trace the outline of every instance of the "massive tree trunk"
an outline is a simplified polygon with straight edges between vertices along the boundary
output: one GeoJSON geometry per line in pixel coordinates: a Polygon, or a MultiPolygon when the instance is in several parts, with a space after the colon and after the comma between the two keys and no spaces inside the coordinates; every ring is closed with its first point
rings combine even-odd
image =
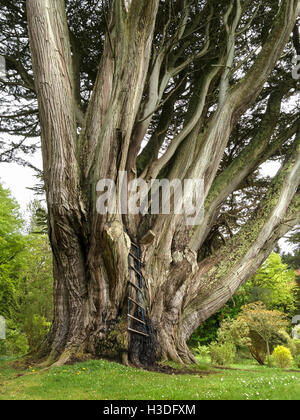
{"type": "MultiPolygon", "coordinates": [[[[175,135],[165,153],[156,158],[164,131],[164,120],[160,124],[160,132],[150,138],[147,148],[138,155],[154,113],[160,104],[169,82],[193,60],[198,60],[209,51],[209,38],[200,53],[185,62],[176,61],[177,50],[167,59],[174,44],[184,38],[188,29],[188,17],[185,12],[173,38],[166,37],[159,51],[152,46],[160,0],[116,0],[112,2],[102,57],[89,106],[84,116],[79,108],[74,63],[74,53],[71,49],[64,0],[27,0],[27,11],[36,91],[38,96],[45,180],[49,218],[49,234],[54,256],[54,295],[55,311],[53,325],[42,350],[49,363],[64,363],[71,358],[86,354],[110,357],[120,357],[137,365],[151,363],[162,356],[182,363],[194,360],[185,342],[198,326],[225,304],[240,286],[251,276],[272,250],[279,238],[299,221],[299,198],[296,193],[300,178],[299,135],[288,153],[279,175],[274,179],[264,200],[245,226],[214,253],[206,258],[200,258],[200,251],[211,230],[220,206],[261,162],[263,153],[270,154],[284,141],[270,143],[270,114],[277,115],[284,92],[271,95],[262,131],[225,172],[219,174],[218,169],[230,136],[241,115],[253,105],[286,45],[299,11],[299,1],[283,1],[269,35],[247,75],[236,84],[230,87],[230,70],[233,66],[235,40],[242,13],[240,2],[232,3],[223,19],[227,35],[227,46],[203,77],[199,79],[181,131],[175,135]],[[200,178],[204,180],[205,218],[197,227],[186,226],[182,215],[160,215],[149,217],[115,214],[97,214],[97,181],[108,178],[114,181],[119,191],[123,188],[119,171],[127,171],[129,181],[136,178],[138,171],[145,180],[163,176],[170,179],[200,178]],[[138,317],[138,308],[128,305],[129,294],[133,292],[129,282],[133,273],[128,264],[132,241],[140,247],[144,281],[142,305],[146,307],[145,326],[127,315],[138,317]],[[219,99],[214,114],[205,120],[207,98],[219,81],[219,99]],[[131,327],[147,335],[128,331],[128,319],[131,327]]],[[[163,103],[162,118],[168,119],[168,106],[172,108],[172,96],[169,92],[163,103]]],[[[289,139],[295,135],[296,125],[289,130],[289,139]]],[[[179,91],[181,86],[177,86],[173,94],[179,91]]]]}

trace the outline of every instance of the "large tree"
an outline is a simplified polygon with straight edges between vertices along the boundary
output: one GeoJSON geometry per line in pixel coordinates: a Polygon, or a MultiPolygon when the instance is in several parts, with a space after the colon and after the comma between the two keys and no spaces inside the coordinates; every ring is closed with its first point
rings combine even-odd
{"type": "Polygon", "coordinates": [[[129,0],[94,1],[26,0],[26,9],[23,2],[7,0],[1,8],[2,41],[0,54],[6,56],[8,75],[1,85],[6,94],[21,100],[22,108],[12,115],[5,111],[1,130],[28,135],[41,134],[45,183],[49,217],[49,235],[54,255],[54,322],[42,350],[49,363],[62,363],[79,354],[122,354],[138,365],[150,354],[187,362],[194,359],[185,343],[193,331],[227,302],[235,292],[257,269],[271,252],[279,239],[299,222],[299,182],[300,176],[299,139],[299,120],[295,111],[296,81],[292,78],[293,58],[299,47],[299,36],[296,24],[300,9],[299,0],[268,1],[248,0],[129,0]],[[198,226],[187,226],[182,215],[144,215],[98,214],[96,210],[98,180],[109,178],[121,189],[119,171],[127,171],[129,179],[204,179],[205,217],[198,226]],[[145,287],[147,337],[127,331],[127,312],[129,269],[127,262],[132,240],[140,245],[145,287]],[[279,160],[282,168],[272,180],[261,175],[257,170],[267,160],[279,160]]]}

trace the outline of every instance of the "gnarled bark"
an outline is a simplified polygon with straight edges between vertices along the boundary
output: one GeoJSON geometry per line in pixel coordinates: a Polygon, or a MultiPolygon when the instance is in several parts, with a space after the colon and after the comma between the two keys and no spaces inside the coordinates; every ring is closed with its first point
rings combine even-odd
{"type": "MultiPolygon", "coordinates": [[[[283,93],[271,95],[265,120],[262,124],[263,135],[258,135],[223,175],[216,176],[231,133],[240,116],[253,105],[286,45],[299,11],[299,2],[290,0],[281,3],[273,28],[248,74],[234,86],[230,86],[238,28],[243,11],[240,1],[231,2],[224,17],[226,44],[205,75],[195,84],[198,90],[193,97],[183,122],[161,156],[149,157],[149,149],[143,158],[145,164],[140,171],[145,179],[166,175],[170,178],[204,178],[208,218],[197,229],[185,226],[181,215],[159,215],[154,218],[128,215],[124,218],[121,213],[101,215],[96,212],[97,181],[110,177],[121,188],[119,172],[127,169],[129,180],[136,177],[136,165],[141,144],[152,121],[152,113],[163,107],[159,126],[161,131],[154,139],[154,151],[158,152],[168,129],[168,106],[172,117],[176,94],[183,85],[176,77],[192,63],[198,64],[204,55],[209,54],[211,29],[207,24],[203,44],[197,53],[184,61],[180,55],[185,49],[190,29],[188,23],[188,1],[176,2],[181,14],[180,25],[171,37],[167,37],[172,18],[166,23],[161,38],[162,45],[158,52],[153,44],[160,0],[112,0],[104,49],[89,106],[78,127],[78,84],[74,83],[78,69],[72,56],[64,0],[26,0],[36,90],[39,102],[45,180],[49,215],[49,234],[54,256],[54,289],[55,311],[53,325],[42,350],[49,362],[64,363],[72,357],[84,354],[122,358],[124,363],[130,361],[137,365],[149,363],[162,356],[182,363],[195,361],[186,343],[192,332],[206,319],[222,306],[261,264],[279,238],[298,221],[299,201],[296,191],[299,184],[299,145],[297,140],[279,176],[273,182],[262,206],[237,235],[210,257],[198,262],[199,249],[211,229],[211,222],[219,206],[263,160],[261,156],[268,148],[272,131],[268,118],[278,114],[283,93]],[[127,307],[129,271],[128,262],[132,239],[141,245],[147,312],[147,326],[150,336],[144,338],[128,331],[127,307]],[[209,104],[208,97],[218,91],[215,111],[207,118],[209,104]],[[240,170],[240,165],[251,153],[251,146],[255,149],[255,161],[240,170]],[[142,245],[142,237],[151,229],[152,242],[142,245]],[[219,188],[218,194],[211,200],[219,182],[229,188],[219,188]],[[289,229],[284,223],[289,218],[289,229]]],[[[208,15],[210,19],[216,11],[212,8],[208,15]]],[[[296,132],[291,129],[289,140],[296,132]]]]}

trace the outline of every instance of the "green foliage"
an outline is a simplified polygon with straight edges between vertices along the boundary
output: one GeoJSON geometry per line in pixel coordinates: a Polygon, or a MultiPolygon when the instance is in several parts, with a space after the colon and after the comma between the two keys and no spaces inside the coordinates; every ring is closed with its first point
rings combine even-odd
{"type": "Polygon", "coordinates": [[[282,263],[280,255],[272,253],[253,278],[246,283],[245,288],[248,298],[249,303],[260,301],[264,303],[269,310],[277,310],[291,314],[295,311],[296,307],[295,306],[297,294],[296,275],[294,270],[289,269],[287,265],[282,263]]]}
{"type": "Polygon", "coordinates": [[[290,349],[291,352],[293,356],[297,355],[298,348],[297,347],[296,340],[293,339],[286,331],[282,330],[283,331],[279,331],[279,336],[278,345],[282,345],[290,349]]]}
{"type": "Polygon", "coordinates": [[[248,347],[253,358],[258,361],[262,366],[265,363],[266,357],[271,354],[272,349],[279,344],[283,344],[291,348],[292,352],[297,352],[293,341],[286,330],[289,324],[287,320],[287,316],[283,313],[278,311],[269,311],[262,301],[242,306],[238,319],[225,319],[220,323],[220,327],[217,331],[217,343],[213,343],[212,347],[214,354],[222,353],[223,349],[218,350],[218,346],[229,344],[236,348],[248,347]]]}
{"type": "Polygon", "coordinates": [[[35,351],[43,340],[49,328],[53,315],[53,288],[52,265],[52,258],[51,251],[47,237],[43,235],[28,235],[26,238],[26,247],[23,252],[21,258],[21,264],[18,276],[19,279],[16,294],[16,298],[18,306],[15,312],[14,317],[20,327],[21,331],[24,332],[28,340],[30,351],[35,351]]]}
{"type": "Polygon", "coordinates": [[[288,368],[292,366],[293,364],[293,358],[290,350],[287,348],[283,346],[277,346],[274,351],[272,356],[276,364],[279,368],[288,368]]]}
{"type": "Polygon", "coordinates": [[[26,335],[20,331],[19,327],[11,320],[7,320],[6,325],[6,340],[0,340],[0,356],[21,356],[27,353],[28,349],[28,343],[26,335]]]}
{"type": "Polygon", "coordinates": [[[296,355],[300,355],[300,339],[293,339],[293,345],[295,349],[295,353],[294,354],[296,355]]]}
{"type": "Polygon", "coordinates": [[[265,360],[265,365],[270,368],[274,368],[276,367],[276,363],[273,355],[269,355],[271,356],[267,356],[265,360]]]}
{"type": "Polygon", "coordinates": [[[288,242],[293,245],[296,246],[293,251],[293,252],[287,254],[283,254],[282,257],[283,262],[293,269],[296,270],[300,268],[300,245],[299,247],[300,241],[300,235],[299,228],[297,231],[293,231],[289,234],[288,238],[288,242]]]}
{"type": "MultiPolygon", "coordinates": [[[[52,300],[53,292],[52,259],[51,250],[47,236],[42,234],[32,234],[26,235],[20,230],[25,226],[19,214],[19,207],[11,197],[9,192],[0,185],[0,312],[7,320],[7,339],[1,343],[0,350],[3,355],[22,354],[29,350],[35,351],[42,341],[49,328],[53,315],[53,305],[52,300]]],[[[30,206],[32,215],[30,225],[32,231],[37,225],[36,211],[40,208],[37,201],[30,206]]]]}
{"type": "Polygon", "coordinates": [[[292,269],[296,270],[300,268],[300,248],[298,249],[296,249],[293,253],[283,254],[282,258],[283,262],[289,266],[292,269]]]}
{"type": "Polygon", "coordinates": [[[16,254],[22,250],[22,237],[20,233],[23,223],[19,213],[19,206],[11,196],[9,191],[3,188],[0,183],[0,257],[0,263],[1,265],[5,264],[13,259],[16,254]]]}
{"type": "Polygon", "coordinates": [[[46,235],[48,231],[48,220],[47,211],[43,206],[40,201],[36,199],[37,200],[35,200],[29,204],[29,206],[28,210],[30,211],[31,215],[31,219],[29,227],[29,232],[35,234],[39,234],[46,235]]]}
{"type": "Polygon", "coordinates": [[[223,321],[219,330],[218,331],[218,342],[222,344],[228,343],[232,343],[236,346],[241,347],[249,345],[251,342],[250,337],[249,339],[250,331],[248,325],[244,320],[240,319],[234,320],[228,319],[223,321]]]}
{"type": "Polygon", "coordinates": [[[210,357],[210,350],[209,346],[204,346],[199,344],[197,348],[195,350],[196,353],[199,358],[199,359],[204,360],[208,360],[210,357]]]}
{"type": "Polygon", "coordinates": [[[52,263],[52,257],[50,245],[47,237],[43,235],[30,235],[26,237],[26,248],[22,256],[22,265],[20,269],[19,276],[18,298],[19,316],[20,322],[31,317],[35,314],[41,315],[48,321],[52,321],[53,311],[53,286],[52,263]]]}
{"type": "Polygon", "coordinates": [[[294,357],[294,361],[297,367],[300,369],[300,354],[298,354],[298,355],[294,357]]]}
{"type": "Polygon", "coordinates": [[[250,304],[243,307],[241,313],[238,318],[238,320],[246,323],[249,331],[249,337],[250,341],[248,345],[251,353],[256,360],[261,364],[264,364],[267,355],[271,355],[271,350],[278,342],[278,340],[282,339],[282,331],[285,331],[288,325],[286,315],[278,311],[271,311],[267,310],[264,304],[260,302],[256,303],[250,304]]]}
{"type": "Polygon", "coordinates": [[[224,320],[237,318],[243,306],[258,301],[262,301],[268,310],[276,310],[290,314],[294,313],[296,307],[297,293],[296,274],[294,270],[289,269],[287,265],[282,262],[279,254],[272,253],[263,266],[258,271],[256,275],[246,283],[224,307],[198,328],[192,336],[189,345],[196,348],[198,344],[207,345],[218,339],[218,332],[224,320]]]}
{"type": "Polygon", "coordinates": [[[11,289],[11,298],[9,315],[8,319],[12,319],[16,324],[21,332],[26,335],[30,351],[35,351],[47,332],[53,316],[53,288],[52,265],[52,259],[51,252],[47,237],[40,235],[30,235],[25,237],[25,247],[18,257],[18,269],[15,274],[15,279],[13,283],[8,277],[6,284],[11,289]]]}
{"type": "Polygon", "coordinates": [[[0,183],[0,314],[8,318],[11,316],[16,307],[16,291],[18,283],[19,255],[23,251],[25,242],[21,233],[21,229],[23,225],[19,212],[19,208],[17,204],[10,195],[9,191],[3,188],[0,183]]]}
{"type": "Polygon", "coordinates": [[[33,315],[25,320],[23,326],[23,330],[27,338],[30,351],[34,352],[38,350],[50,328],[51,323],[46,321],[44,317],[40,315],[33,315]]]}
{"type": "Polygon", "coordinates": [[[189,345],[192,347],[197,347],[198,344],[203,345],[208,345],[213,342],[217,340],[218,336],[218,331],[224,319],[232,319],[237,317],[240,311],[241,307],[247,303],[247,297],[243,288],[241,288],[236,294],[233,299],[228,302],[225,306],[214,315],[205,322],[195,331],[190,340],[189,345]]]}
{"type": "Polygon", "coordinates": [[[207,345],[214,341],[216,341],[217,337],[217,333],[220,323],[219,318],[221,311],[219,311],[219,312],[202,324],[192,335],[189,341],[188,345],[193,348],[195,348],[200,345],[207,345]]]}
{"type": "Polygon", "coordinates": [[[11,316],[13,310],[16,306],[15,296],[16,292],[16,289],[14,284],[8,276],[5,276],[5,271],[4,269],[0,267],[0,315],[7,317],[11,316]]]}
{"type": "Polygon", "coordinates": [[[230,343],[218,344],[220,343],[213,343],[209,346],[210,350],[210,354],[212,363],[222,366],[228,365],[233,363],[235,359],[236,353],[236,348],[234,344],[230,343]]]}

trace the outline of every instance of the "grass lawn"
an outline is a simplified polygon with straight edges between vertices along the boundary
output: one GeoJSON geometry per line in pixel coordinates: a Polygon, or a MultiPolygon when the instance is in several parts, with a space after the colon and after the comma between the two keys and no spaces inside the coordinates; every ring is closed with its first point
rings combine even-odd
{"type": "Polygon", "coordinates": [[[202,364],[193,368],[186,368],[187,374],[173,375],[159,373],[130,368],[115,363],[102,360],[95,360],[43,371],[33,368],[16,368],[12,361],[0,361],[0,400],[248,400],[300,400],[300,372],[291,372],[259,366],[253,363],[241,366],[235,365],[236,370],[223,370],[213,368],[213,373],[207,374],[211,367],[207,364],[202,364]],[[203,374],[193,373],[193,370],[202,370],[203,374]]]}

